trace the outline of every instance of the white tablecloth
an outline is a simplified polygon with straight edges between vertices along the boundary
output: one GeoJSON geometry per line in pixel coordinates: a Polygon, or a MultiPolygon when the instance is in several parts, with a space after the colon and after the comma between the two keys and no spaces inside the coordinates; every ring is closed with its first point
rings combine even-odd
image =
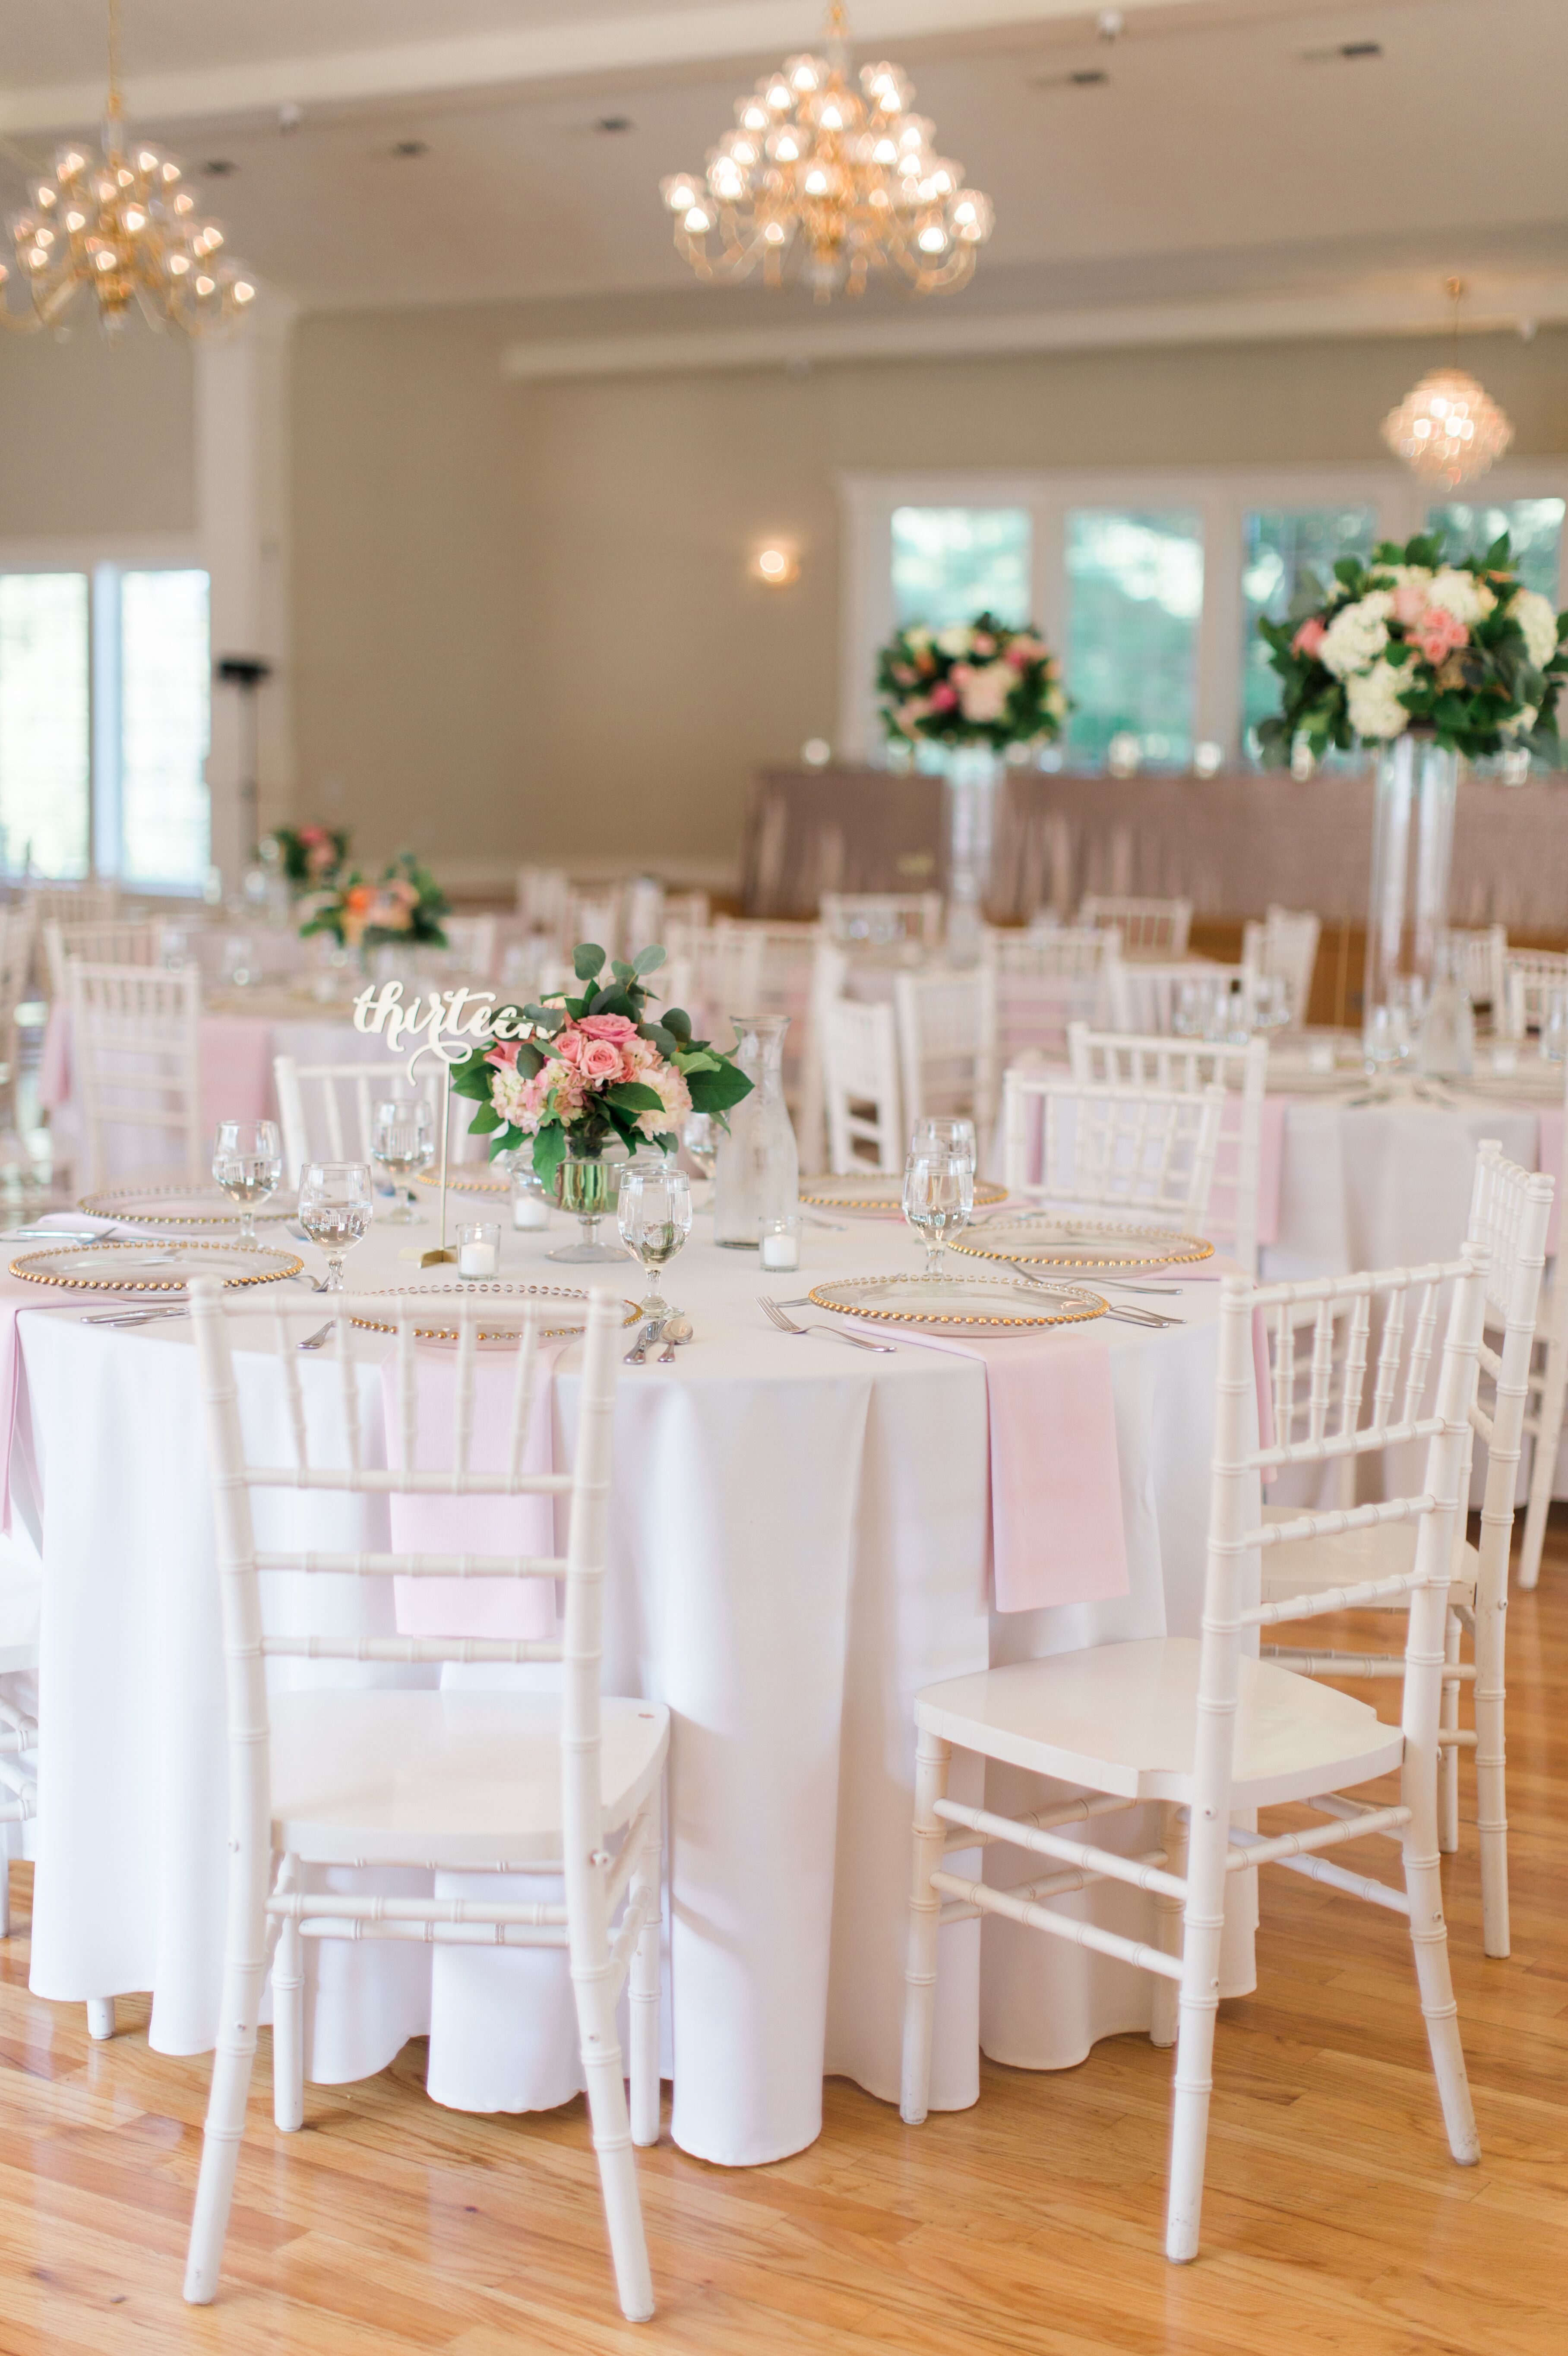
{"type": "MultiPolygon", "coordinates": [[[[977,1362],[907,1344],[887,1358],[777,1334],[757,1311],[755,1258],[715,1249],[699,1231],[666,1281],[694,1315],[698,1337],[672,1367],[625,1371],[617,1397],[605,1687],[659,1698],[671,1708],[669,1987],[666,2060],[678,2144],[712,2161],[762,2163],[805,2147],[819,2132],[822,2076],[844,2072],[890,2101],[897,2093],[912,1778],[912,1694],[926,1682],[986,1664],[1200,1624],[1218,1286],[1189,1287],[1179,1331],[1109,1329],[1131,1592],[1120,1601],[996,1619],[984,1601],[987,1472],[983,1372],[977,1362]]],[[[189,1326],[106,1333],[59,1306],[22,1318],[24,1380],[12,1473],[17,1510],[41,1531],[45,1564],[39,1844],[30,1984],[56,2000],[152,1988],[152,2045],[188,2054],[214,2040],[223,1911],[225,1757],[216,1579],[189,1326]]],[[[579,2085],[569,1993],[559,1956],[313,1944],[311,2075],[338,2083],[381,2068],[410,2036],[429,2029],[431,2093],[473,2109],[535,2107],[565,2100],[579,2085]]],[[[1131,1968],[994,1923],[944,1932],[933,2101],[953,2108],[977,2097],[977,2049],[1032,2068],[1074,2064],[1098,2036],[1147,2026],[1152,1982],[1131,1968]]],[[[767,1288],[784,1299],[827,1272],[912,1268],[914,1247],[901,1226],[875,1224],[841,1235],[806,1229],[806,1269],[767,1288]]],[[[384,1500],[279,1500],[279,1514],[308,1513],[315,1544],[383,1546],[384,1500]]],[[[312,1579],[316,1626],[389,1628],[392,1600],[380,1582],[312,1579]]],[[[284,1450],[275,1365],[260,1355],[241,1361],[242,1410],[252,1436],[284,1450]]],[[[1151,1937],[1151,1901],[1110,1884],[1074,1901],[1102,1921],[1151,1937]]],[[[393,1281],[398,1230],[376,1230],[349,1265],[358,1282],[393,1281]]],[[[1251,1899],[1241,1899],[1226,1960],[1227,1992],[1251,1987],[1251,1899]]],[[[576,1280],[544,1259],[552,1236],[506,1238],[506,1270],[576,1280]]],[[[371,1447],[380,1447],[378,1345],[367,1336],[357,1399],[371,1447]]],[[[301,1625],[303,1580],[275,1579],[265,1605],[274,1626],[301,1625]]],[[[569,1352],[556,1387],[561,1446],[568,1454],[577,1389],[569,1352]]],[[[335,1366],[303,1361],[330,1423],[335,1366]]],[[[1110,1836],[1139,1849],[1155,1837],[1137,1811],[1110,1836]]],[[[342,1683],[339,1666],[286,1671],[342,1683]]],[[[298,1286],[303,1332],[319,1308],[298,1286]]]]}

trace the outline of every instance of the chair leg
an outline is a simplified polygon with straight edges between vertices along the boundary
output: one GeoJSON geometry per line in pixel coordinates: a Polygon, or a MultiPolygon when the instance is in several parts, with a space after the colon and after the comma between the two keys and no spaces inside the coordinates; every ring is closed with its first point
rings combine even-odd
{"type": "Polygon", "coordinates": [[[952,1747],[946,1740],[922,1730],[917,1741],[912,1873],[901,2069],[901,2115],[908,2125],[923,2124],[928,2109],[941,1899],[931,1884],[930,1876],[941,1868],[945,1835],[944,1822],[934,1814],[936,1803],[946,1794],[952,1747]]]}
{"type": "MultiPolygon", "coordinates": [[[[1156,2048],[1167,2049],[1177,2044],[1179,1983],[1162,1976],[1155,1977],[1150,2037],[1156,2048]]],[[[1188,1857],[1188,1833],[1181,1809],[1174,1804],[1160,1805],[1160,1844],[1166,1854],[1166,1870],[1180,1879],[1186,1876],[1188,1857]]],[[[1161,1953],[1180,1956],[1182,1900],[1159,1892],[1155,1899],[1157,1942],[1161,1953]]]]}
{"type": "Polygon", "coordinates": [[[1477,1592],[1474,1626],[1477,1808],[1482,1885],[1484,1951],[1488,1956],[1505,1958],[1510,1952],[1506,1790],[1505,1679],[1504,1664],[1507,1600],[1506,1582],[1500,1593],[1477,1592]]]}
{"type": "Polygon", "coordinates": [[[641,1837],[641,1854],[631,1882],[631,1902],[645,1901],[649,1909],[633,1955],[630,1976],[631,2051],[630,2087],[631,2130],[634,2145],[651,2147],[658,2142],[660,2125],[659,2042],[661,1981],[661,1910],[662,1856],[658,1794],[648,1804],[645,1828],[641,1837]]]}
{"type": "MultiPolygon", "coordinates": [[[[1458,1848],[1458,1744],[1450,1742],[1439,1751],[1437,1802],[1438,1847],[1443,1854],[1456,1854],[1458,1848]]],[[[1443,1686],[1440,1723],[1445,1731],[1457,1731],[1459,1713],[1459,1690],[1457,1681],[1443,1686]]],[[[1447,1666],[1458,1665],[1461,1646],[1461,1629],[1456,1616],[1450,1610],[1445,1622],[1445,1660],[1447,1666]]]]}
{"type": "MultiPolygon", "coordinates": [[[[1565,1390],[1568,1387],[1568,1349],[1554,1340],[1548,1346],[1539,1413],[1539,1428],[1533,1442],[1530,1487],[1518,1574],[1520,1590],[1533,1590],[1539,1580],[1542,1549],[1563,1423],[1565,1390]]],[[[1568,1281],[1567,1269],[1558,1280],[1568,1281]]]]}
{"type": "Polygon", "coordinates": [[[1403,1861],[1421,2006],[1426,2028],[1433,2067],[1453,2158],[1461,2165],[1473,2165],[1479,2159],[1479,2147],[1449,1969],[1435,1827],[1435,1778],[1420,1772],[1420,1762],[1411,1760],[1408,1749],[1402,1797],[1413,1812],[1403,1834],[1403,1861]]]}
{"type": "Polygon", "coordinates": [[[654,2312],[652,2285],[640,2206],[621,2056],[616,2032],[611,1965],[605,1958],[586,1967],[573,1965],[572,1978],[593,2138],[619,2298],[627,2320],[647,2320],[654,2312]]]}
{"type": "Polygon", "coordinates": [[[86,2003],[87,2025],[90,2038],[95,2041],[106,2041],[112,2039],[115,2033],[115,2002],[113,1997],[96,1999],[88,1999],[86,2003]]]}
{"type": "Polygon", "coordinates": [[[274,2124],[281,2133],[299,2132],[304,2121],[304,1942],[298,1922],[285,1920],[280,1930],[272,1971],[274,2026],[272,2042],[274,2124]]]}
{"type": "Polygon", "coordinates": [[[1224,1913],[1228,1825],[1193,1826],[1189,1836],[1188,1892],[1183,1915],[1183,1972],[1179,1985],[1179,2020],[1169,2163],[1166,2251],[1168,2260],[1185,2264],[1197,2256],[1202,2201],[1213,2044],[1219,1997],[1219,1964],[1224,1913]]]}
{"type": "Polygon", "coordinates": [[[239,1956],[226,1954],[219,2029],[203,2137],[202,2153],[182,2294],[188,2304],[208,2304],[216,2297],[257,2041],[257,2022],[261,1994],[270,1957],[263,1922],[259,1918],[245,1944],[253,1952],[239,1956]]]}

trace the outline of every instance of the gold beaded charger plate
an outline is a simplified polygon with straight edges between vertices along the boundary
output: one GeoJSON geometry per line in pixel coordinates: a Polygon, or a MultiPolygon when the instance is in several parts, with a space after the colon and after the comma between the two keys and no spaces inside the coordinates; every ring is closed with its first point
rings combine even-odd
{"type": "Polygon", "coordinates": [[[811,1287],[809,1300],[820,1308],[880,1322],[992,1333],[1036,1332],[1088,1322],[1107,1312],[1104,1299],[1070,1285],[1046,1283],[1025,1278],[976,1272],[953,1276],[878,1276],[828,1280],[811,1287]]]}
{"type": "Polygon", "coordinates": [[[25,1255],[10,1262],[9,1274],[29,1281],[62,1289],[182,1295],[198,1277],[217,1277],[229,1289],[274,1282],[302,1273],[303,1261],[291,1251],[269,1246],[248,1247],[180,1238],[163,1246],[155,1241],[106,1241],[86,1246],[63,1247],[25,1255]]]}
{"type": "MultiPolygon", "coordinates": [[[[415,1325],[415,1341],[455,1348],[461,1336],[457,1325],[439,1323],[441,1300],[478,1298],[496,1301],[496,1326],[481,1325],[475,1337],[480,1347],[489,1350],[517,1349],[521,1340],[521,1323],[504,1323],[506,1303],[544,1303],[552,1322],[539,1329],[539,1340],[574,1339],[584,1331],[591,1293],[585,1289],[516,1283],[500,1280],[466,1282],[447,1280],[379,1289],[357,1297],[362,1301],[402,1296],[431,1300],[431,1323],[415,1325]]],[[[366,1312],[351,1315],[349,1323],[360,1330],[390,1334],[397,1331],[395,1314],[383,1319],[366,1312]]],[[[635,1325],[642,1316],[637,1303],[622,1298],[623,1327],[635,1325]]]]}
{"type": "MultiPolygon", "coordinates": [[[[900,1172],[867,1172],[863,1176],[857,1173],[821,1175],[800,1180],[797,1197],[805,1207],[901,1215],[903,1178],[900,1172]]],[[[1008,1198],[1006,1187],[976,1178],[973,1199],[976,1206],[998,1205],[1008,1198]]]]}
{"type": "MultiPolygon", "coordinates": [[[[453,1164],[449,1162],[446,1182],[447,1191],[504,1198],[511,1194],[511,1179],[506,1174],[480,1174],[489,1168],[484,1164],[453,1164]]],[[[441,1185],[439,1170],[417,1173],[415,1183],[421,1186],[435,1189],[441,1185]]]]}
{"type": "MultiPolygon", "coordinates": [[[[80,1198],[77,1208],[88,1215],[141,1226],[190,1229],[238,1227],[240,1209],[217,1187],[193,1183],[188,1178],[166,1182],[127,1183],[94,1191],[80,1198]]],[[[297,1199],[292,1189],[251,1207],[258,1225],[281,1225],[297,1216],[297,1199]]]]}
{"type": "Polygon", "coordinates": [[[1214,1246],[1205,1239],[1137,1224],[1081,1220],[1052,1212],[1001,1214],[976,1225],[948,1245],[950,1249],[970,1257],[1066,1269],[1091,1269],[1191,1264],[1213,1257],[1214,1246]]]}

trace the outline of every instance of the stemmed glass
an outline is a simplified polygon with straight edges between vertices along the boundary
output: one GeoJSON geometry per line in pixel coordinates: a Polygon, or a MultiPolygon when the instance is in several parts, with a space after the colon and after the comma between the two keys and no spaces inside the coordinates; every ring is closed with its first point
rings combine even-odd
{"type": "Polygon", "coordinates": [[[713,1179],[720,1140],[719,1124],[710,1114],[691,1111],[684,1119],[680,1134],[682,1146],[690,1159],[696,1163],[702,1177],[711,1184],[713,1179]]]}
{"type": "Polygon", "coordinates": [[[670,1162],[659,1167],[628,1167],[623,1172],[618,1195],[617,1215],[620,1234],[645,1270],[649,1289],[640,1307],[642,1316],[667,1314],[671,1305],[660,1296],[657,1286],[658,1270],[679,1252],[690,1229],[693,1216],[689,1183],[685,1173],[670,1162]]]}
{"type": "Polygon", "coordinates": [[[968,1118],[926,1116],[917,1120],[912,1130],[910,1147],[910,1154],[945,1152],[967,1157],[971,1170],[976,1170],[977,1160],[976,1132],[974,1121],[968,1118]]]}
{"type": "Polygon", "coordinates": [[[240,1207],[239,1245],[256,1248],[255,1205],[267,1200],[277,1188],[283,1170],[279,1126],[270,1119],[253,1120],[229,1119],[218,1124],[211,1167],[214,1181],[240,1207]]]}
{"type": "Polygon", "coordinates": [[[299,1221],[308,1237],[324,1252],[327,1261],[326,1293],[343,1292],[343,1260],[346,1253],[361,1240],[370,1226],[373,1204],[371,1170],[367,1162],[336,1163],[306,1163],[302,1172],[299,1198],[299,1221]]]}
{"type": "Polygon", "coordinates": [[[393,1182],[394,1206],[384,1215],[389,1224],[421,1224],[421,1217],[411,1187],[400,1187],[398,1181],[409,1179],[429,1166],[435,1153],[432,1107],[423,1100],[384,1100],[374,1106],[372,1152],[393,1182]]]}
{"type": "Polygon", "coordinates": [[[926,1248],[926,1277],[940,1277],[946,1245],[967,1226],[973,1208],[974,1162],[959,1151],[913,1149],[906,1161],[901,1207],[907,1222],[921,1237],[926,1248]]]}

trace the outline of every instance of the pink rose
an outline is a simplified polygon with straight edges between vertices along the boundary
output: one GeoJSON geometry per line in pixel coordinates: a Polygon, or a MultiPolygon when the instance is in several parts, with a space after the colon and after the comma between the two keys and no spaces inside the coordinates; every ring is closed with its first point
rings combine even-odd
{"type": "Polygon", "coordinates": [[[624,1061],[620,1049],[608,1040],[590,1038],[584,1042],[579,1060],[579,1066],[585,1082],[608,1081],[621,1077],[624,1070],[624,1061]]]}
{"type": "Polygon", "coordinates": [[[1292,641],[1292,652],[1311,658],[1316,656],[1326,634],[1326,626],[1321,617],[1314,616],[1307,618],[1300,626],[1292,641]]]}
{"type": "Polygon", "coordinates": [[[1428,608],[1425,588],[1417,583],[1404,583],[1393,591],[1392,606],[1393,618],[1407,627],[1418,625],[1428,608]]]}
{"type": "Polygon", "coordinates": [[[1442,607],[1428,607],[1412,634],[1413,642],[1423,658],[1435,668],[1440,668],[1449,656],[1470,642],[1467,626],[1442,607]]]}
{"type": "Polygon", "coordinates": [[[487,1052],[485,1060],[493,1066],[499,1068],[515,1069],[517,1060],[518,1042],[496,1042],[487,1052]]]}
{"type": "Polygon", "coordinates": [[[978,658],[987,659],[996,651],[996,642],[990,635],[986,633],[978,633],[974,636],[971,642],[972,652],[978,658]]]}
{"type": "Polygon", "coordinates": [[[944,680],[931,690],[929,700],[930,708],[934,711],[947,711],[955,707],[958,701],[958,693],[953,686],[944,680]]]}
{"type": "Polygon", "coordinates": [[[588,1015],[581,1019],[577,1027],[586,1037],[610,1042],[622,1048],[636,1033],[636,1026],[630,1019],[617,1014],[588,1015]]]}
{"type": "Polygon", "coordinates": [[[551,1044],[551,1052],[554,1056],[574,1066],[579,1066],[586,1042],[581,1033],[573,1025],[569,1023],[557,1033],[551,1044]]]}

